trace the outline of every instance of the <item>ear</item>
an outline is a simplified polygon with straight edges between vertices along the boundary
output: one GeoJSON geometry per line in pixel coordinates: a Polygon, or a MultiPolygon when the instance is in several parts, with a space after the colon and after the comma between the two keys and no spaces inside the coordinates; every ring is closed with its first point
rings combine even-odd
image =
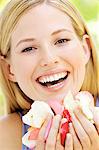
{"type": "Polygon", "coordinates": [[[84,59],[86,60],[84,60],[87,65],[88,60],[89,62],[90,56],[90,50],[91,46],[90,43],[90,39],[88,35],[86,34],[84,35],[83,36],[82,43],[84,51],[84,57],[85,55],[84,59]]]}
{"type": "Polygon", "coordinates": [[[4,71],[8,79],[13,82],[16,82],[16,78],[13,72],[12,67],[12,66],[8,60],[4,59],[2,61],[3,65],[2,63],[4,71]]]}
{"type": "Polygon", "coordinates": [[[8,79],[13,82],[16,82],[16,78],[14,73],[13,72],[10,64],[8,64],[8,79]]]}

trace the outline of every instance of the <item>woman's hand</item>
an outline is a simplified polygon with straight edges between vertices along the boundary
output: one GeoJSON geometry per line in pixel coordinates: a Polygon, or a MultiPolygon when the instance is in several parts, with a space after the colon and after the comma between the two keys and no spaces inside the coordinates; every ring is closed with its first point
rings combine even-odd
{"type": "Polygon", "coordinates": [[[60,138],[59,129],[60,128],[61,116],[59,115],[57,115],[53,117],[50,115],[48,115],[48,116],[40,130],[37,141],[37,145],[35,149],[36,150],[73,150],[73,142],[72,137],[70,133],[68,134],[67,135],[66,141],[65,144],[65,148],[62,146],[60,140],[61,142],[60,138]],[[50,121],[52,120],[52,122],[50,130],[46,141],[45,140],[45,132],[49,122],[50,121]]]}
{"type": "Polygon", "coordinates": [[[99,111],[93,110],[94,118],[95,126],[86,118],[82,111],[79,108],[75,110],[74,113],[73,115],[72,113],[72,125],[70,122],[70,133],[72,134],[73,138],[74,146],[74,150],[99,150],[99,137],[98,133],[99,127],[99,111]]]}
{"type": "Polygon", "coordinates": [[[58,115],[57,115],[53,117],[49,114],[43,125],[40,130],[38,137],[37,142],[36,150],[55,150],[56,143],[57,139],[58,132],[61,119],[62,118],[58,115]],[[47,138],[45,141],[45,133],[48,125],[51,120],[52,122],[51,127],[47,138]]]}
{"type": "Polygon", "coordinates": [[[99,107],[93,107],[92,111],[93,113],[93,117],[97,131],[98,131],[98,135],[99,133],[99,107]]]}

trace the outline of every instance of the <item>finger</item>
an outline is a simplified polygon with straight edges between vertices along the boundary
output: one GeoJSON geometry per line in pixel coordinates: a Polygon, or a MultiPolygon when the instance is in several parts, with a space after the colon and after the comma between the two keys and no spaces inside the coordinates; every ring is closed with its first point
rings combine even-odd
{"type": "Polygon", "coordinates": [[[55,150],[56,140],[59,128],[61,117],[60,115],[57,115],[53,117],[53,119],[52,126],[47,139],[46,144],[46,149],[49,150],[55,150]]]}
{"type": "Polygon", "coordinates": [[[73,140],[74,150],[82,150],[82,147],[80,143],[79,139],[78,139],[74,129],[72,123],[69,123],[69,132],[71,133],[73,140]]]}
{"type": "Polygon", "coordinates": [[[94,125],[89,121],[80,109],[77,109],[75,112],[76,117],[77,117],[81,124],[84,129],[90,138],[91,142],[95,141],[98,137],[98,135],[97,130],[96,130],[94,125]]]}
{"type": "Polygon", "coordinates": [[[73,142],[72,135],[69,133],[67,133],[66,137],[65,146],[65,150],[73,150],[73,142]]]}
{"type": "Polygon", "coordinates": [[[60,134],[59,132],[57,136],[56,146],[56,150],[64,150],[64,147],[61,145],[60,134]]]}
{"type": "Polygon", "coordinates": [[[72,122],[76,133],[80,141],[83,148],[84,149],[90,149],[91,143],[90,139],[89,138],[89,137],[80,123],[74,114],[72,112],[71,116],[72,114],[72,122]]]}
{"type": "Polygon", "coordinates": [[[44,123],[39,132],[37,141],[36,150],[42,150],[40,149],[44,150],[45,144],[45,132],[48,124],[51,119],[52,121],[52,115],[50,114],[48,114],[47,118],[44,123]]]}
{"type": "Polygon", "coordinates": [[[93,114],[93,118],[95,123],[96,128],[98,132],[99,135],[99,107],[94,107],[92,110],[93,114]]]}

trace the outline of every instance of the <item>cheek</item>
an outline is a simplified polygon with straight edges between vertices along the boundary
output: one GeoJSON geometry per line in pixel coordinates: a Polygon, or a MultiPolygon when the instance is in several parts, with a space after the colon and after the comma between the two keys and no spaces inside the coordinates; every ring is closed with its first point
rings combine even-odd
{"type": "Polygon", "coordinates": [[[35,71],[36,66],[36,62],[34,61],[35,59],[33,61],[33,57],[32,59],[27,57],[13,57],[13,61],[12,62],[14,70],[14,73],[16,77],[17,82],[19,80],[23,80],[27,78],[27,79],[31,77],[32,76],[34,71],[35,71]]]}
{"type": "Polygon", "coordinates": [[[79,42],[78,43],[74,41],[71,45],[65,48],[64,49],[64,53],[62,53],[62,56],[64,59],[65,60],[71,64],[72,66],[77,67],[84,65],[85,67],[84,63],[85,65],[84,58],[84,52],[83,48],[79,42]]]}

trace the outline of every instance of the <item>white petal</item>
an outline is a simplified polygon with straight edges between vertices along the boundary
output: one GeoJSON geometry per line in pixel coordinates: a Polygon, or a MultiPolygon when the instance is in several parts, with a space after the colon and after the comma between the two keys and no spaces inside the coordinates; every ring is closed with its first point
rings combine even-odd
{"type": "Polygon", "coordinates": [[[22,138],[22,143],[26,146],[32,149],[33,148],[36,146],[36,140],[29,140],[30,131],[26,133],[22,138]]]}

